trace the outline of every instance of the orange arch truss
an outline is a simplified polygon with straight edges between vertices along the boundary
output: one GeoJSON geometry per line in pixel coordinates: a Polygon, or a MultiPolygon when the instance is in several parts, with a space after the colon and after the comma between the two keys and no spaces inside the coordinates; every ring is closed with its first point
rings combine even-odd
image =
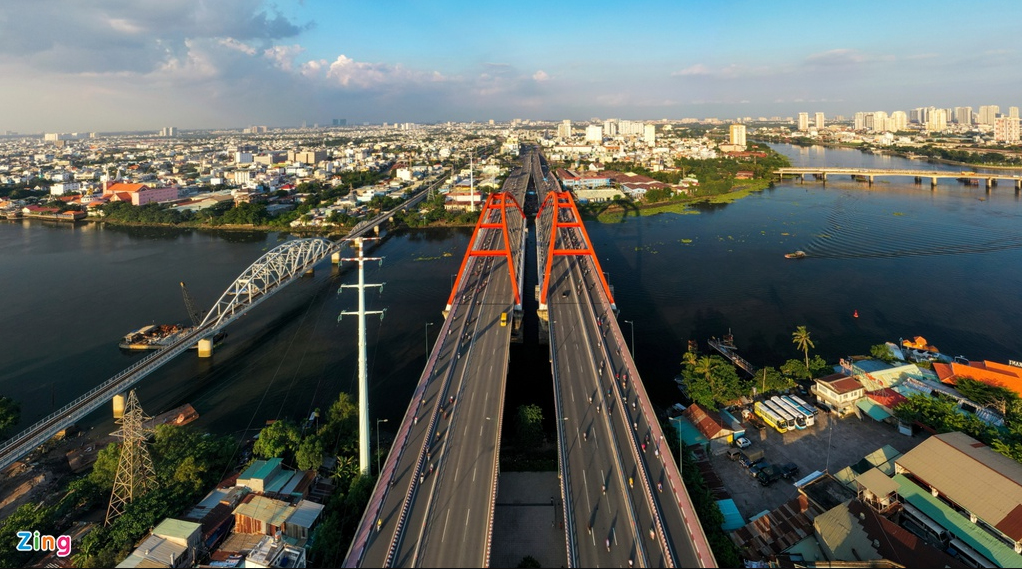
{"type": "Polygon", "coordinates": [[[511,281],[516,308],[522,305],[520,286],[516,277],[508,228],[508,208],[518,212],[520,219],[525,220],[525,214],[517,202],[511,194],[506,192],[496,192],[489,195],[478,220],[472,235],[469,246],[458,272],[447,303],[448,309],[453,305],[467,266],[469,259],[473,257],[483,257],[502,256],[506,258],[509,276],[511,281]],[[498,249],[475,249],[478,243],[477,239],[482,229],[500,229],[502,236],[501,242],[502,247],[498,249]],[[495,211],[499,212],[499,222],[489,221],[495,211]]]}
{"type": "MultiPolygon", "coordinates": [[[[613,297],[587,232],[583,224],[571,193],[567,191],[551,191],[546,196],[537,214],[537,219],[541,216],[545,208],[552,207],[551,217],[550,238],[545,262],[545,266],[540,297],[540,306],[544,308],[547,304],[547,298],[553,260],[555,256],[588,256],[591,260],[605,292],[612,307],[616,306],[613,297]],[[581,237],[580,244],[577,248],[557,248],[557,236],[562,232],[570,231],[577,228],[581,237]]],[[[570,244],[571,240],[564,238],[562,244],[570,244]]]]}

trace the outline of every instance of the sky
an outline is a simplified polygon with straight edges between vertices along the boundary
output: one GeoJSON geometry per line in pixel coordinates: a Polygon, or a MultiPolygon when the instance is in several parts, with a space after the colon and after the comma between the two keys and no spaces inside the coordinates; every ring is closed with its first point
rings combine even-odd
{"type": "Polygon", "coordinates": [[[0,11],[0,130],[24,133],[226,128],[328,124],[335,118],[360,123],[617,118],[634,120],[792,116],[800,112],[852,115],[857,111],[893,111],[925,106],[1022,106],[1022,58],[1016,32],[1022,4],[1014,0],[922,0],[834,2],[803,1],[685,0],[638,2],[573,1],[253,0],[3,0],[0,11]]]}

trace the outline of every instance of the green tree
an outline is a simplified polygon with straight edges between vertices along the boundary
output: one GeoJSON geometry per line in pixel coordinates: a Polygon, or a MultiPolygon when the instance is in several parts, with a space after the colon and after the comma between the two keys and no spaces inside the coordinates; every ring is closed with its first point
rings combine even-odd
{"type": "Polygon", "coordinates": [[[322,440],[316,435],[311,435],[305,437],[301,442],[296,453],[296,462],[298,470],[313,470],[317,469],[321,466],[323,461],[324,451],[322,440]]]}
{"type": "Polygon", "coordinates": [[[544,441],[544,436],[542,424],[543,418],[542,409],[537,405],[533,404],[518,406],[516,418],[516,429],[518,441],[522,448],[529,449],[535,449],[541,446],[544,441]]]}
{"type": "Polygon", "coordinates": [[[688,352],[685,356],[682,378],[686,388],[688,396],[692,401],[712,410],[718,410],[721,404],[726,404],[739,398],[751,389],[751,385],[742,381],[733,365],[719,356],[704,356],[696,358],[694,354],[688,352]]]}
{"type": "Polygon", "coordinates": [[[278,457],[285,458],[286,463],[289,455],[297,450],[300,440],[300,434],[297,426],[288,419],[278,420],[262,429],[258,439],[253,447],[253,454],[265,459],[278,457]]]}
{"type": "Polygon", "coordinates": [[[885,344],[878,344],[871,346],[870,351],[871,357],[889,363],[894,361],[895,359],[889,347],[885,344]]]}
{"type": "Polygon", "coordinates": [[[797,346],[799,350],[803,351],[805,356],[805,366],[808,371],[810,369],[809,356],[809,348],[816,348],[810,337],[810,335],[805,326],[798,326],[796,330],[792,335],[793,343],[797,346]]]}
{"type": "Polygon", "coordinates": [[[98,451],[97,458],[89,475],[89,479],[100,488],[108,492],[112,489],[119,461],[120,446],[116,443],[111,442],[104,448],[98,451]]]}
{"type": "Polygon", "coordinates": [[[1010,406],[1014,405],[1019,399],[1017,394],[1011,390],[1000,386],[992,385],[966,377],[959,379],[956,383],[956,389],[966,397],[977,404],[994,408],[1002,415],[1006,415],[1010,406]]]}
{"type": "Polygon", "coordinates": [[[4,396],[0,396],[0,439],[2,439],[10,428],[17,424],[20,419],[20,404],[14,400],[4,396]]]}
{"type": "Polygon", "coordinates": [[[752,385],[761,393],[765,393],[775,391],[782,391],[794,387],[795,383],[792,378],[782,373],[774,367],[766,367],[756,372],[752,385]]]}

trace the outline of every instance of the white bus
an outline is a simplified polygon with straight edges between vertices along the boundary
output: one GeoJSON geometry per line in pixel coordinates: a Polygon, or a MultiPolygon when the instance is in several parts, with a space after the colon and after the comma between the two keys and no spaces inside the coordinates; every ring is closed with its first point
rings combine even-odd
{"type": "Polygon", "coordinates": [[[754,405],[754,413],[769,425],[781,433],[788,431],[786,421],[783,419],[761,401],[757,401],[754,405]]]}
{"type": "Polygon", "coordinates": [[[815,418],[819,413],[819,409],[816,407],[807,403],[799,397],[791,394],[790,399],[796,403],[812,413],[815,418]]]}
{"type": "Polygon", "coordinates": [[[776,397],[772,397],[769,401],[762,401],[766,404],[777,414],[788,421],[788,430],[795,429],[805,429],[805,418],[799,413],[793,413],[789,411],[781,404],[781,400],[776,397]]]}
{"type": "Polygon", "coordinates": [[[815,417],[812,411],[808,410],[804,406],[799,404],[788,396],[781,396],[780,398],[783,403],[787,404],[790,408],[804,416],[806,427],[812,427],[815,423],[815,417]]]}

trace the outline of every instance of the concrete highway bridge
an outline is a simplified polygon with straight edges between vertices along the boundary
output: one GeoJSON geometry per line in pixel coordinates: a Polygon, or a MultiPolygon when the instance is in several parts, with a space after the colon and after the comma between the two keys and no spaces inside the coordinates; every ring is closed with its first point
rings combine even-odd
{"type": "Polygon", "coordinates": [[[828,177],[834,175],[847,175],[855,179],[865,180],[872,185],[874,178],[883,176],[912,177],[917,184],[926,179],[930,179],[931,186],[936,186],[939,179],[951,179],[975,184],[982,183],[989,189],[996,185],[1000,181],[1009,181],[1013,183],[1016,192],[1022,190],[1022,176],[1016,174],[963,171],[958,172],[923,170],[897,169],[878,169],[844,168],[829,167],[825,168],[805,167],[778,168],[774,173],[782,180],[785,176],[798,177],[804,182],[807,176],[826,182],[828,177]]]}
{"type": "Polygon", "coordinates": [[[445,310],[446,317],[343,565],[350,567],[429,566],[464,567],[490,565],[494,504],[498,489],[500,437],[510,342],[521,324],[524,247],[535,242],[539,284],[536,296],[542,332],[549,340],[558,431],[558,447],[567,567],[625,566],[706,567],[717,565],[619,328],[613,298],[570,192],[561,191],[537,151],[528,151],[501,191],[488,196],[445,310]],[[534,235],[529,239],[523,202],[538,204],[534,235]]]}

